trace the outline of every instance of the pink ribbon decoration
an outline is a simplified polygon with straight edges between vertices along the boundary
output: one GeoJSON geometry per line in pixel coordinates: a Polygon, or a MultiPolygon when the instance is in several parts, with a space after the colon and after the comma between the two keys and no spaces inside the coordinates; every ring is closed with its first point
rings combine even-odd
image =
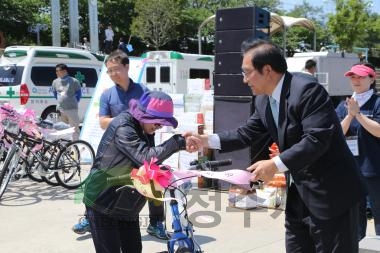
{"type": "Polygon", "coordinates": [[[156,190],[163,190],[163,188],[165,188],[169,185],[172,178],[172,175],[170,170],[165,170],[161,169],[159,165],[156,164],[157,160],[157,158],[152,158],[150,162],[144,161],[144,165],[139,168],[140,169],[133,169],[131,173],[131,178],[135,180],[139,180],[142,184],[149,184],[151,179],[152,180],[156,188],[156,190]]]}
{"type": "Polygon", "coordinates": [[[143,195],[150,198],[163,201],[168,199],[160,197],[157,197],[154,193],[161,192],[170,185],[177,187],[186,182],[191,180],[192,177],[204,177],[222,180],[243,187],[241,188],[250,189],[250,184],[251,172],[236,169],[218,172],[214,171],[179,170],[175,171],[171,171],[170,169],[164,170],[158,165],[156,164],[157,160],[156,158],[152,158],[150,162],[144,161],[144,164],[138,169],[133,169],[131,172],[131,177],[134,187],[143,195]],[[153,182],[154,187],[151,186],[153,182]]]}
{"type": "Polygon", "coordinates": [[[207,171],[185,170],[172,171],[173,177],[173,181],[175,186],[179,186],[187,181],[191,180],[192,177],[199,177],[201,176],[209,178],[222,180],[236,185],[239,185],[244,188],[250,189],[250,183],[251,173],[244,170],[234,169],[230,170],[218,172],[214,171],[207,171]]]}

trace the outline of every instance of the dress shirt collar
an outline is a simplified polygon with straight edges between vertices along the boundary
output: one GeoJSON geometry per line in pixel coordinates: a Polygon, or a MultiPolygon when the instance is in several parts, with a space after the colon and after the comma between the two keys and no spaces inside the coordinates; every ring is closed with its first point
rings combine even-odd
{"type": "Polygon", "coordinates": [[[285,76],[286,75],[283,75],[277,84],[271,95],[272,98],[275,99],[278,104],[280,103],[281,92],[282,90],[284,80],[285,76]]]}

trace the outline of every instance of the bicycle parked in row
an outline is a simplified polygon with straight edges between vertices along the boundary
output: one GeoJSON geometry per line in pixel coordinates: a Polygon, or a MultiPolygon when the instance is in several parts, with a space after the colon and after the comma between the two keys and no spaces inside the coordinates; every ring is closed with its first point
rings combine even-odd
{"type": "MultiPolygon", "coordinates": [[[[60,185],[69,189],[75,189],[83,184],[89,173],[95,158],[94,152],[90,144],[82,140],[72,141],[68,139],[59,138],[53,139],[46,138],[49,132],[54,133],[60,132],[54,130],[54,124],[44,121],[37,123],[34,119],[34,114],[29,111],[20,114],[10,107],[1,106],[0,109],[0,119],[2,123],[0,127],[1,140],[0,141],[0,198],[2,197],[8,185],[12,180],[16,180],[25,175],[35,181],[39,182],[43,181],[53,186],[60,185]]],[[[65,133],[70,133],[70,131],[65,131],[65,133]]]]}

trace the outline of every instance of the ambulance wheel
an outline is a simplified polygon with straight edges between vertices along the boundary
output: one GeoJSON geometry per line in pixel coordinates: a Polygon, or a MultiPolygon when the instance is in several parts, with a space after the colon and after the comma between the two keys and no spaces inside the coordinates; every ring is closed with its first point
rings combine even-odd
{"type": "Polygon", "coordinates": [[[48,120],[54,123],[59,121],[59,112],[57,111],[55,106],[51,106],[47,108],[46,108],[41,115],[41,118],[45,120],[48,120]]]}

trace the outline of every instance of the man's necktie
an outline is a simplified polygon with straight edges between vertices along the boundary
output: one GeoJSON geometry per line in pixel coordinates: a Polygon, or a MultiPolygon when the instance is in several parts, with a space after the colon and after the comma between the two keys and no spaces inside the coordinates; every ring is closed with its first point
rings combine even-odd
{"type": "Polygon", "coordinates": [[[278,104],[276,100],[271,96],[269,96],[269,100],[272,113],[272,115],[274,119],[276,126],[277,128],[278,126],[278,117],[279,113],[278,104]]]}
{"type": "MultiPolygon", "coordinates": [[[[278,127],[278,123],[279,109],[277,101],[271,96],[269,96],[269,100],[272,113],[272,115],[274,119],[277,129],[278,127]]],[[[286,173],[289,173],[289,186],[293,183],[293,179],[290,173],[288,172],[286,173]]]]}

